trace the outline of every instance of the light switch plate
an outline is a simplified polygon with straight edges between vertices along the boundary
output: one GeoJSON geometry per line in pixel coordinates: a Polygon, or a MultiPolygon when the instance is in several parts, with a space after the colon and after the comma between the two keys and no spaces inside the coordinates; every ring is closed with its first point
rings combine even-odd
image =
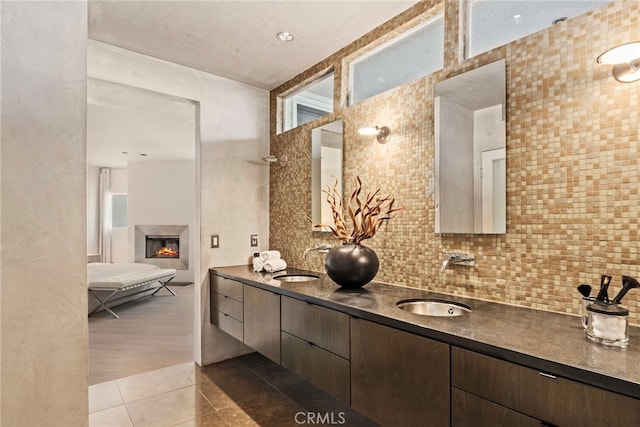
{"type": "Polygon", "coordinates": [[[219,248],[219,235],[211,235],[211,248],[219,248]]]}
{"type": "Polygon", "coordinates": [[[258,235],[254,234],[252,235],[251,236],[251,247],[257,247],[258,245],[258,235]]]}

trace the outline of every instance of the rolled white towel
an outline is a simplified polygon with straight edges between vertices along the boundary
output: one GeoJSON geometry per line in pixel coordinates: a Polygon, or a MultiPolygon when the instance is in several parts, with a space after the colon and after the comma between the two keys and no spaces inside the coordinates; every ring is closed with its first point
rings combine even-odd
{"type": "Polygon", "coordinates": [[[264,263],[264,268],[267,272],[271,273],[279,271],[284,270],[288,267],[287,266],[286,262],[282,259],[274,259],[272,260],[268,260],[268,261],[264,263]]]}
{"type": "Polygon", "coordinates": [[[268,261],[269,260],[273,260],[280,259],[281,255],[279,251],[275,250],[271,250],[267,251],[264,251],[260,253],[260,260],[264,262],[268,261]]]}
{"type": "Polygon", "coordinates": [[[257,257],[254,257],[253,260],[253,268],[255,272],[259,272],[263,271],[264,267],[264,262],[257,257]]]}

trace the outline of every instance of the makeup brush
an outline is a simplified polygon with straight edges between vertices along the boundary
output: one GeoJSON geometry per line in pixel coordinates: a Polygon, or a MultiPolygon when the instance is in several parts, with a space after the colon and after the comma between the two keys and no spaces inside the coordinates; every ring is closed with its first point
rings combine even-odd
{"type": "Polygon", "coordinates": [[[598,301],[609,303],[608,292],[608,287],[610,283],[611,279],[611,276],[607,275],[602,275],[601,277],[601,281],[600,290],[596,298],[597,302],[598,301]]]}
{"type": "Polygon", "coordinates": [[[587,298],[590,296],[592,289],[592,288],[590,285],[586,284],[582,284],[577,287],[578,292],[585,298],[587,298]]]}
{"type": "Polygon", "coordinates": [[[622,275],[622,288],[619,292],[611,302],[613,304],[620,303],[622,299],[630,289],[636,288],[640,288],[640,283],[635,279],[631,277],[622,275]]]}

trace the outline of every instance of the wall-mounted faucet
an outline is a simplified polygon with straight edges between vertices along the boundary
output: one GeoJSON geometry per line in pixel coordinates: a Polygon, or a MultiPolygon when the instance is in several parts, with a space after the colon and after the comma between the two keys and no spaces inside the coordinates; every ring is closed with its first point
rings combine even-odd
{"type": "Polygon", "coordinates": [[[314,247],[307,248],[304,252],[303,255],[303,259],[306,259],[306,256],[308,252],[315,251],[325,253],[329,251],[332,247],[332,245],[328,244],[319,244],[314,247]]]}
{"type": "Polygon", "coordinates": [[[440,269],[440,273],[444,273],[446,269],[449,265],[456,265],[475,266],[475,259],[473,254],[461,253],[445,253],[445,258],[440,269]]]}

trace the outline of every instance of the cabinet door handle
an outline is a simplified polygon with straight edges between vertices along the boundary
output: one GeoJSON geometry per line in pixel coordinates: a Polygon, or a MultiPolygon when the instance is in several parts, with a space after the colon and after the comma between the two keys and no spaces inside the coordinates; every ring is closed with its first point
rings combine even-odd
{"type": "Polygon", "coordinates": [[[542,372],[539,372],[540,375],[544,377],[546,377],[551,379],[555,379],[558,378],[554,375],[542,372]]]}
{"type": "Polygon", "coordinates": [[[317,345],[312,342],[307,342],[310,346],[314,347],[317,345]]]}

